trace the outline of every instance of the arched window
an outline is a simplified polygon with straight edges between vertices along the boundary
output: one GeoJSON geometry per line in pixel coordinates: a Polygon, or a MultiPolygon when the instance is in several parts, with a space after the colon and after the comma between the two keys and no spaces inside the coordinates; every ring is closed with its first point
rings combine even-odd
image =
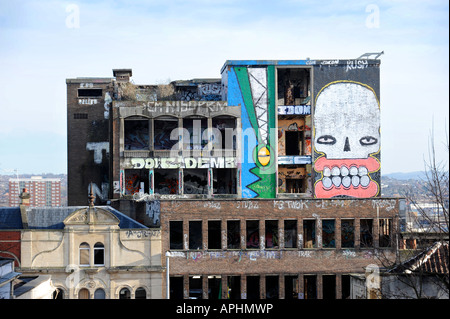
{"type": "Polygon", "coordinates": [[[97,290],[96,288],[94,295],[94,299],[105,299],[105,291],[103,289],[99,288],[97,290]]]}
{"type": "Polygon", "coordinates": [[[104,266],[105,262],[104,264],[105,257],[104,259],[104,245],[101,243],[99,242],[94,245],[94,266],[104,266]]]}
{"type": "Polygon", "coordinates": [[[131,295],[130,290],[126,288],[122,288],[120,291],[119,295],[119,299],[131,299],[131,295]]]}
{"type": "Polygon", "coordinates": [[[144,288],[140,287],[141,288],[136,289],[135,294],[135,299],[146,299],[146,290],[144,288]]]}
{"type": "Polygon", "coordinates": [[[80,266],[90,266],[90,247],[88,243],[84,242],[80,245],[79,250],[79,262],[80,266]]]}
{"type": "Polygon", "coordinates": [[[78,295],[78,299],[90,299],[90,297],[88,289],[84,288],[80,290],[78,295]]]}
{"type": "Polygon", "coordinates": [[[64,291],[62,289],[58,288],[53,292],[53,299],[64,299],[64,291]]]}

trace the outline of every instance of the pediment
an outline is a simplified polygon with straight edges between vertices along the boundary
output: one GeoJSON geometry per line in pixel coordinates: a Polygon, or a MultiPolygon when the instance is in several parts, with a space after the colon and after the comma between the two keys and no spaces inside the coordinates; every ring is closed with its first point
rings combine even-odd
{"type": "Polygon", "coordinates": [[[104,209],[100,208],[92,207],[84,208],[75,211],[71,214],[63,221],[65,225],[118,225],[120,221],[114,214],[104,209]]]}

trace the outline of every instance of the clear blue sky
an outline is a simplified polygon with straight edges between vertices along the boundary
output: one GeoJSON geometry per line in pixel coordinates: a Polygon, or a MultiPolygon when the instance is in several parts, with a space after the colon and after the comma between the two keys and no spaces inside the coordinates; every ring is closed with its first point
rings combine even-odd
{"type": "Polygon", "coordinates": [[[203,77],[220,77],[220,68],[227,59],[337,59],[356,58],[366,52],[386,52],[381,57],[381,123],[382,173],[403,172],[423,170],[433,120],[438,154],[443,160],[448,161],[448,153],[443,144],[449,125],[449,1],[334,1],[294,0],[268,1],[223,0],[87,1],[12,1],[0,0],[0,175],[16,169],[21,173],[66,173],[66,92],[65,79],[84,76],[112,76],[112,68],[133,68],[133,82],[145,84],[203,77]]]}

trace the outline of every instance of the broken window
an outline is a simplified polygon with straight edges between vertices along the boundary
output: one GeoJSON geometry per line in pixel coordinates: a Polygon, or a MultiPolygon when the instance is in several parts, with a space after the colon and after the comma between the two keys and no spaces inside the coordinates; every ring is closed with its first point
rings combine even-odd
{"type": "Polygon", "coordinates": [[[240,221],[238,220],[230,220],[228,221],[227,222],[227,248],[230,249],[240,249],[240,221]]]}
{"type": "Polygon", "coordinates": [[[200,276],[189,276],[189,299],[202,299],[203,297],[203,288],[202,277],[200,276]]]}
{"type": "Polygon", "coordinates": [[[80,266],[90,266],[90,247],[88,243],[84,242],[80,245],[79,250],[79,262],[80,266]]]}
{"type": "Polygon", "coordinates": [[[247,241],[246,248],[249,249],[258,249],[260,245],[259,240],[259,220],[247,220],[246,223],[246,237],[247,241]]]}
{"type": "Polygon", "coordinates": [[[184,134],[183,135],[183,150],[201,150],[205,147],[208,142],[207,138],[203,139],[203,137],[206,137],[206,133],[204,136],[204,132],[207,128],[207,119],[202,117],[196,118],[184,118],[183,121],[184,134]]]}
{"type": "Polygon", "coordinates": [[[309,91],[309,69],[301,68],[278,68],[278,86],[277,84],[278,92],[278,105],[300,105],[308,103],[309,91]]]}
{"type": "Polygon", "coordinates": [[[246,279],[246,283],[247,299],[260,299],[260,276],[247,276],[246,279]]]}
{"type": "Polygon", "coordinates": [[[78,97],[102,97],[102,89],[88,88],[90,89],[85,88],[83,89],[78,89],[78,97]]]}
{"type": "Polygon", "coordinates": [[[323,248],[335,248],[335,220],[323,220],[322,223],[322,242],[323,248]]]}
{"type": "Polygon", "coordinates": [[[154,120],[154,150],[171,150],[174,145],[178,142],[178,119],[173,117],[168,116],[159,117],[154,120]]]}
{"type": "Polygon", "coordinates": [[[101,243],[99,242],[94,245],[94,265],[97,266],[102,266],[104,265],[105,257],[104,255],[105,253],[104,245],[101,243]]]}
{"type": "Polygon", "coordinates": [[[341,247],[344,248],[354,248],[354,221],[352,220],[341,220],[341,247]]]}
{"type": "Polygon", "coordinates": [[[183,186],[183,190],[184,194],[208,194],[208,169],[184,169],[183,174],[183,179],[184,183],[183,186]]]}
{"type": "Polygon", "coordinates": [[[202,221],[189,221],[189,249],[202,249],[202,221]]]}
{"type": "Polygon", "coordinates": [[[279,276],[267,275],[265,279],[266,283],[266,299],[278,299],[279,297],[279,276]]]}
{"type": "Polygon", "coordinates": [[[360,219],[360,247],[363,248],[368,248],[373,247],[373,220],[371,219],[360,219]]]}
{"type": "Polygon", "coordinates": [[[184,282],[183,277],[179,276],[171,276],[170,279],[170,299],[183,299],[184,297],[184,292],[183,294],[184,288],[184,282]]]}
{"type": "Polygon", "coordinates": [[[315,237],[316,233],[315,227],[316,229],[316,224],[315,220],[303,220],[303,228],[304,244],[304,248],[312,248],[316,247],[316,241],[315,237]]]}
{"type": "Polygon", "coordinates": [[[145,288],[141,287],[140,287],[136,289],[135,294],[135,299],[146,299],[146,292],[145,288]]]}
{"type": "Polygon", "coordinates": [[[291,275],[287,275],[284,277],[285,281],[285,299],[298,299],[298,276],[291,275]]]}
{"type": "Polygon", "coordinates": [[[284,223],[284,238],[285,248],[297,248],[297,220],[285,220],[284,223]]]}
{"type": "Polygon", "coordinates": [[[131,293],[129,289],[127,288],[122,288],[119,293],[119,299],[131,299],[131,293]]]}
{"type": "Polygon", "coordinates": [[[178,177],[179,179],[179,173],[178,169],[154,169],[154,193],[159,194],[178,194],[179,190],[178,177]]]}
{"type": "MultiPolygon", "coordinates": [[[[226,116],[219,116],[212,119],[213,144],[214,150],[236,150],[236,120],[234,117],[226,116]]],[[[225,154],[217,154],[217,156],[229,156],[226,152],[225,154]]]]}
{"type": "Polygon", "coordinates": [[[393,220],[384,218],[379,220],[379,247],[391,247],[391,233],[392,221],[393,220]]]}
{"type": "Polygon", "coordinates": [[[286,179],[286,193],[303,193],[304,191],[304,179],[286,179]]]}
{"type": "Polygon", "coordinates": [[[221,222],[220,220],[218,221],[208,221],[208,249],[221,249],[221,222]]]}
{"type": "Polygon", "coordinates": [[[132,195],[136,193],[149,193],[149,175],[148,170],[142,169],[131,169],[129,170],[125,170],[125,195],[132,195]]]}
{"type": "Polygon", "coordinates": [[[286,155],[302,155],[303,136],[303,132],[301,131],[285,131],[285,149],[286,155]]]}
{"type": "Polygon", "coordinates": [[[221,276],[208,276],[208,299],[221,299],[222,297],[221,292],[222,294],[222,280],[221,276]]]}
{"type": "Polygon", "coordinates": [[[241,292],[240,294],[241,288],[240,290],[241,284],[241,277],[239,276],[228,276],[227,279],[227,283],[228,299],[241,299],[241,292]]]}
{"type": "Polygon", "coordinates": [[[304,299],[317,299],[317,276],[315,275],[304,275],[304,299]]]}
{"type": "Polygon", "coordinates": [[[343,275],[341,276],[342,292],[342,299],[349,299],[350,297],[351,288],[350,287],[350,275],[343,275]]]}
{"type": "Polygon", "coordinates": [[[181,221],[170,221],[169,226],[169,231],[170,249],[183,249],[183,222],[181,221]]]}
{"type": "Polygon", "coordinates": [[[278,221],[276,220],[266,220],[265,223],[265,247],[268,248],[278,248],[279,243],[278,236],[278,221]]]}
{"type": "Polygon", "coordinates": [[[237,194],[236,179],[236,169],[232,168],[214,168],[213,171],[213,194],[237,194]]]}
{"type": "Polygon", "coordinates": [[[124,150],[149,150],[149,119],[126,119],[124,122],[124,150]]]}
{"type": "Polygon", "coordinates": [[[336,275],[324,275],[322,276],[323,288],[323,299],[336,299],[336,275]]]}

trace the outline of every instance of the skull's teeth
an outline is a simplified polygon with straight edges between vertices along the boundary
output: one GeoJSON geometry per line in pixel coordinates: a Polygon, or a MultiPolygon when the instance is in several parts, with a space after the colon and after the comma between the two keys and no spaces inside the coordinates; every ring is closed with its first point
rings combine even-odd
{"type": "Polygon", "coordinates": [[[330,169],[329,167],[324,167],[323,172],[323,176],[322,183],[325,188],[329,188],[333,186],[338,187],[343,186],[346,188],[350,187],[350,185],[357,187],[361,185],[362,187],[366,187],[370,184],[370,179],[368,175],[368,169],[364,166],[357,167],[352,165],[349,169],[345,166],[339,167],[335,166],[330,169]]]}

